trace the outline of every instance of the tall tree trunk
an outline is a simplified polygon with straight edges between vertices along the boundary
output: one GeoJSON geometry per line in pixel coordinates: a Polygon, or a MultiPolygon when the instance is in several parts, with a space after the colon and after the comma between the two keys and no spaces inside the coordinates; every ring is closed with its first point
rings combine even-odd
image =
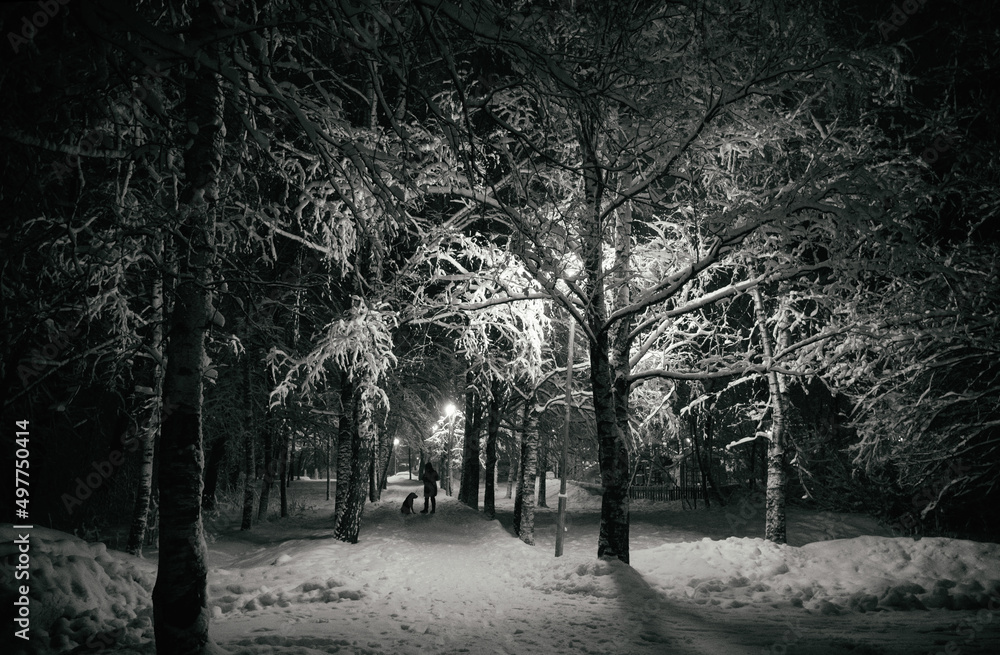
{"type": "Polygon", "coordinates": [[[549,438],[548,434],[539,433],[538,464],[537,468],[538,490],[538,507],[547,507],[546,499],[547,487],[547,466],[549,438]]]}
{"type": "Polygon", "coordinates": [[[379,445],[377,440],[372,441],[367,473],[368,489],[368,498],[370,502],[376,502],[379,497],[380,484],[378,463],[379,457],[379,445]]]}
{"type": "MultiPolygon", "coordinates": [[[[394,453],[397,457],[399,453],[395,453],[395,447],[393,443],[393,437],[389,437],[389,432],[386,430],[380,438],[383,452],[383,465],[381,468],[381,474],[376,501],[380,500],[381,492],[387,488],[387,481],[389,469],[393,459],[394,453]]],[[[397,434],[394,430],[393,434],[397,434]]]]}
{"type": "Polygon", "coordinates": [[[698,414],[702,410],[693,410],[689,413],[688,420],[688,426],[694,449],[694,454],[698,467],[699,481],[705,503],[707,508],[711,507],[707,482],[707,476],[705,468],[705,461],[702,450],[702,442],[698,414]]]}
{"type": "Polygon", "coordinates": [[[492,519],[495,515],[495,495],[497,460],[497,441],[501,418],[501,401],[502,387],[499,381],[494,380],[491,385],[491,396],[489,404],[489,411],[486,450],[486,476],[483,507],[485,517],[492,519]]]}
{"type": "Polygon", "coordinates": [[[252,526],[256,480],[255,436],[253,428],[254,418],[252,399],[251,369],[252,365],[249,353],[245,353],[244,358],[244,423],[243,430],[244,452],[244,467],[245,471],[241,531],[250,530],[252,526]]]}
{"type": "Polygon", "coordinates": [[[242,444],[240,441],[240,453],[239,458],[235,466],[231,466],[227,468],[226,484],[227,488],[235,491],[240,489],[240,476],[243,470],[242,463],[242,444]]]}
{"type": "Polygon", "coordinates": [[[202,495],[202,509],[208,511],[214,510],[216,505],[216,497],[220,468],[226,452],[226,445],[227,439],[223,436],[219,436],[212,445],[209,454],[205,475],[204,489],[202,495]]]}
{"type": "Polygon", "coordinates": [[[275,477],[279,469],[274,458],[274,418],[272,408],[267,408],[263,428],[263,461],[264,465],[261,489],[258,507],[258,522],[265,520],[268,509],[270,492],[275,477]]]}
{"type": "MultiPolygon", "coordinates": [[[[159,271],[154,277],[151,296],[152,319],[153,323],[150,348],[155,353],[153,375],[153,404],[147,425],[143,435],[141,460],[138,485],[126,551],[130,554],[141,557],[148,519],[154,472],[154,456],[162,418],[161,408],[163,389],[164,368],[161,364],[163,356],[164,293],[163,273],[159,271]]],[[[153,251],[162,261],[164,253],[163,235],[158,232],[154,239],[153,251]]]]}
{"type": "Polygon", "coordinates": [[[463,451],[462,472],[460,487],[459,500],[473,509],[478,509],[480,470],[480,436],[482,409],[479,392],[475,385],[475,374],[470,370],[466,375],[465,410],[464,443],[463,451]]]}
{"type": "Polygon", "coordinates": [[[598,435],[598,454],[603,491],[600,529],[598,545],[598,558],[616,558],[629,563],[629,545],[628,452],[617,420],[608,353],[607,332],[598,332],[590,345],[591,378],[598,435]]]}
{"type": "Polygon", "coordinates": [[[294,478],[295,472],[295,433],[293,432],[286,437],[286,441],[288,442],[287,455],[286,459],[288,472],[286,476],[285,486],[289,487],[294,478]]]}
{"type": "Polygon", "coordinates": [[[629,469],[627,443],[627,416],[620,422],[619,410],[627,407],[628,391],[627,358],[619,364],[627,375],[614,375],[610,359],[611,347],[607,323],[608,312],[605,287],[607,283],[603,252],[605,245],[602,211],[604,184],[600,160],[595,150],[597,122],[595,117],[580,113],[579,140],[584,156],[583,176],[586,205],[582,237],[583,245],[583,260],[586,277],[585,289],[588,296],[585,319],[590,329],[589,354],[592,391],[598,442],[598,455],[603,489],[601,521],[598,545],[598,558],[618,558],[625,563],[629,563],[629,512],[628,483],[629,469]],[[625,392],[615,397],[615,383],[625,392]]]}
{"type": "Polygon", "coordinates": [[[337,466],[335,504],[335,530],[339,528],[347,506],[351,482],[353,437],[356,430],[354,419],[357,389],[357,385],[345,371],[341,375],[340,398],[340,412],[338,424],[337,451],[337,466]]]}
{"type": "MultiPolygon", "coordinates": [[[[605,492],[602,504],[602,523],[599,538],[598,557],[616,558],[629,563],[629,485],[631,481],[628,445],[630,439],[629,402],[631,366],[630,362],[632,318],[622,318],[608,335],[609,340],[604,351],[613,354],[608,368],[611,385],[613,406],[617,430],[613,440],[610,435],[600,442],[605,454],[601,466],[605,492]]],[[[631,235],[631,204],[626,203],[616,212],[614,229],[615,259],[611,279],[615,289],[615,303],[618,308],[631,304],[632,277],[630,270],[632,240],[631,235]]],[[[608,311],[602,298],[598,309],[608,311]]],[[[591,152],[592,166],[596,166],[596,156],[591,152]]],[[[600,198],[602,194],[598,191],[595,197],[600,198]]]]}
{"type": "Polygon", "coordinates": [[[706,459],[705,474],[710,494],[721,508],[726,505],[726,501],[718,484],[717,477],[713,474],[712,465],[714,460],[712,454],[712,447],[714,443],[714,429],[715,425],[714,418],[715,404],[713,403],[706,408],[705,424],[705,441],[706,459]]]}
{"type": "Polygon", "coordinates": [[[603,489],[601,523],[598,545],[598,557],[629,562],[629,461],[627,445],[628,420],[627,416],[628,384],[627,378],[616,375],[614,387],[612,383],[610,364],[604,354],[607,350],[607,336],[599,334],[591,348],[591,366],[597,370],[592,373],[592,379],[595,413],[598,417],[599,458],[603,489]]]}
{"type": "Polygon", "coordinates": [[[520,436],[518,433],[513,436],[514,442],[511,449],[509,457],[507,491],[506,498],[510,499],[513,495],[516,482],[520,479],[520,436]]]}
{"type": "MultiPolygon", "coordinates": [[[[767,452],[767,473],[765,515],[765,539],[778,543],[786,543],[786,523],[785,510],[786,474],[784,466],[785,438],[785,422],[784,417],[785,399],[779,374],[773,370],[768,370],[767,375],[772,421],[771,430],[767,452]]],[[[751,293],[754,303],[757,323],[764,355],[764,364],[770,369],[774,352],[773,343],[760,290],[756,288],[751,293]]]]}
{"type": "Polygon", "coordinates": [[[525,405],[522,409],[522,419],[521,428],[515,442],[515,448],[516,458],[515,463],[516,473],[514,489],[513,520],[513,528],[515,535],[519,535],[521,527],[521,520],[523,505],[523,478],[522,473],[525,454],[523,446],[523,437],[527,423],[527,413],[531,410],[525,405]]]}
{"type": "Polygon", "coordinates": [[[534,411],[533,397],[526,400],[523,414],[521,450],[521,473],[518,488],[518,502],[514,505],[519,506],[516,516],[515,530],[522,541],[529,545],[534,545],[534,517],[536,485],[535,484],[538,440],[538,414],[534,411]]]}
{"type": "MultiPolygon", "coordinates": [[[[360,393],[355,393],[352,404],[351,419],[352,432],[351,437],[350,470],[345,507],[334,534],[335,538],[351,543],[357,543],[367,494],[366,481],[370,479],[371,437],[370,426],[363,425],[361,419],[361,402],[360,393]]],[[[338,496],[340,482],[338,479],[338,496]]]]}
{"type": "MultiPolygon", "coordinates": [[[[203,655],[216,650],[209,638],[206,550],[200,507],[204,461],[202,447],[202,411],[206,329],[213,317],[211,294],[215,247],[214,203],[218,200],[218,181],[224,142],[222,134],[224,99],[219,76],[203,65],[196,64],[184,82],[183,140],[190,142],[184,153],[184,183],[179,199],[178,229],[182,237],[176,241],[187,250],[178,260],[178,281],[167,335],[164,386],[164,413],[159,458],[160,505],[159,510],[159,563],[152,598],[156,648],[158,655],[203,655]]],[[[206,44],[219,43],[210,37],[220,25],[211,4],[203,0],[194,12],[191,31],[192,40],[206,44]]]]}
{"type": "Polygon", "coordinates": [[[280,509],[280,517],[285,519],[288,515],[287,489],[291,473],[291,469],[289,463],[289,439],[287,435],[288,426],[286,421],[282,419],[279,424],[281,432],[279,439],[279,455],[278,470],[280,509]]]}

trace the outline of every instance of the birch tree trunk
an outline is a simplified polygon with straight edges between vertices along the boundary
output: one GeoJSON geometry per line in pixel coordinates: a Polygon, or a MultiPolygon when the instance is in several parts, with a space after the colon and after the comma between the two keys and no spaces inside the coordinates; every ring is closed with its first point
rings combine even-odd
{"type": "Polygon", "coordinates": [[[533,398],[526,399],[523,415],[521,449],[521,472],[518,488],[518,497],[515,503],[515,530],[522,541],[529,545],[534,545],[534,517],[536,484],[535,480],[536,472],[538,437],[538,414],[534,411],[533,398]]]}
{"type": "Polygon", "coordinates": [[[520,435],[516,433],[513,437],[514,443],[509,458],[507,489],[506,498],[511,498],[514,493],[515,485],[519,479],[520,461],[520,435]]]}
{"type": "MultiPolygon", "coordinates": [[[[145,539],[153,483],[155,446],[160,430],[162,418],[162,403],[164,368],[161,363],[163,355],[164,295],[163,274],[158,272],[153,281],[151,296],[152,319],[153,323],[150,347],[160,361],[154,362],[153,406],[143,438],[139,480],[126,551],[133,555],[141,557],[143,543],[145,539]]],[[[162,234],[156,234],[153,249],[162,262],[164,250],[162,234]]]]}
{"type": "MultiPolygon", "coordinates": [[[[138,557],[142,557],[142,546],[145,539],[153,488],[154,458],[161,414],[158,399],[157,404],[150,417],[151,426],[146,430],[142,443],[141,461],[138,485],[126,551],[138,557]]],[[[157,384],[159,388],[159,396],[162,392],[162,381],[157,384]]]]}
{"type": "MultiPolygon", "coordinates": [[[[785,440],[785,420],[784,416],[785,400],[779,373],[768,369],[767,376],[770,408],[772,416],[771,432],[766,456],[767,460],[767,472],[765,514],[765,539],[778,543],[786,543],[786,520],[785,513],[786,491],[786,474],[784,466],[785,440]]],[[[766,319],[766,315],[761,292],[756,287],[751,293],[754,303],[757,324],[761,340],[765,366],[771,367],[774,349],[771,334],[766,319]]]]}
{"type": "Polygon", "coordinates": [[[328,431],[325,431],[326,447],[325,455],[326,475],[326,500],[329,501],[331,497],[331,461],[332,441],[331,436],[328,431]]]}
{"type": "Polygon", "coordinates": [[[337,465],[335,503],[335,531],[339,528],[347,505],[351,481],[353,436],[356,429],[354,421],[355,396],[357,392],[356,384],[344,371],[341,375],[340,398],[340,413],[338,421],[337,450],[337,465]]]}
{"type": "MultiPolygon", "coordinates": [[[[350,469],[345,506],[334,534],[335,538],[350,543],[357,543],[367,494],[366,483],[370,478],[371,438],[371,428],[362,424],[361,417],[361,402],[360,393],[355,393],[351,409],[351,449],[349,457],[350,469]]],[[[338,480],[338,496],[340,481],[338,480]]]]}
{"type": "MultiPolygon", "coordinates": [[[[185,249],[178,259],[178,281],[167,334],[164,386],[164,410],[159,461],[159,563],[152,598],[156,650],[159,655],[200,655],[217,651],[209,638],[206,550],[200,507],[204,461],[202,447],[202,412],[206,330],[211,318],[212,268],[216,260],[214,206],[218,199],[218,181],[224,142],[222,134],[224,100],[220,77],[205,66],[194,63],[190,76],[184,79],[183,139],[189,143],[184,153],[184,183],[179,198],[178,229],[181,237],[175,241],[185,249]]],[[[195,12],[191,29],[193,40],[214,43],[208,36],[220,25],[209,2],[201,2],[195,12]]]]}

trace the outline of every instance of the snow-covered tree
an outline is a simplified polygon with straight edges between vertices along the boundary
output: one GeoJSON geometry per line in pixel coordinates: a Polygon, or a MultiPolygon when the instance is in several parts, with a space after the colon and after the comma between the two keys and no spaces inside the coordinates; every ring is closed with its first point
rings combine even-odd
{"type": "Polygon", "coordinates": [[[470,161],[481,164],[480,178],[467,177],[467,188],[444,191],[475,200],[510,232],[503,237],[548,296],[571,311],[587,335],[605,500],[598,554],[628,561],[628,431],[633,347],[668,319],[770,279],[799,275],[797,270],[765,270],[732,289],[680,302],[690,284],[742,251],[752,234],[768,230],[784,242],[829,220],[831,214],[847,215],[841,197],[857,188],[856,169],[872,159],[871,120],[856,110],[832,139],[829,126],[837,120],[825,113],[841,85],[862,89],[854,96],[891,93],[892,68],[868,53],[839,50],[823,35],[823,14],[802,6],[788,13],[766,3],[714,3],[695,6],[592,3],[559,11],[509,11],[487,2],[459,6],[435,1],[439,27],[457,39],[489,40],[501,55],[494,77],[463,89],[470,135],[479,135],[490,124],[489,138],[469,139],[470,161]],[[660,251],[651,267],[644,244],[680,234],[683,246],[660,251]]]}

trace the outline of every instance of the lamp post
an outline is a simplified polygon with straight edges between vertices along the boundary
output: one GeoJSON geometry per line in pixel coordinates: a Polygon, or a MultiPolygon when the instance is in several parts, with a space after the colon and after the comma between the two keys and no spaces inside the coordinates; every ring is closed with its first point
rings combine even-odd
{"type": "Polygon", "coordinates": [[[396,448],[399,444],[399,439],[394,437],[393,444],[393,448],[392,455],[394,463],[394,475],[398,474],[398,460],[396,452],[396,448]]]}

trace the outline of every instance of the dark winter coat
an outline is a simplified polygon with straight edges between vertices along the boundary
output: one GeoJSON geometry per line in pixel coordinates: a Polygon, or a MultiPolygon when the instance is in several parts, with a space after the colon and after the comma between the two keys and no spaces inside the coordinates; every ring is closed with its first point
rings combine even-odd
{"type": "Polygon", "coordinates": [[[440,478],[436,471],[430,470],[432,471],[425,471],[421,478],[424,484],[424,497],[436,497],[437,491],[437,482],[440,478]]]}

